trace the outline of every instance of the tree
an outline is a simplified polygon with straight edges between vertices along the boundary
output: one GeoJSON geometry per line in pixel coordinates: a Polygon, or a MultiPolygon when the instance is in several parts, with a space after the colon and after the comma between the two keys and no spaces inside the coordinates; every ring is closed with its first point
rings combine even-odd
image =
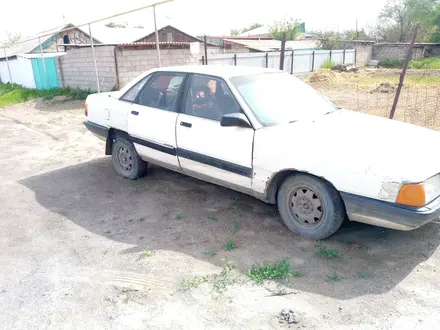
{"type": "Polygon", "coordinates": [[[318,38],[320,45],[321,48],[329,50],[339,48],[340,41],[343,39],[340,33],[339,33],[332,31],[320,31],[316,32],[313,32],[318,38]]]}
{"type": "Polygon", "coordinates": [[[110,28],[126,28],[128,27],[128,23],[118,24],[112,21],[113,22],[110,22],[104,25],[107,27],[110,28]]]}
{"type": "Polygon", "coordinates": [[[293,18],[289,18],[291,19],[279,21],[275,21],[273,25],[269,27],[270,35],[271,37],[277,40],[281,40],[282,39],[282,35],[285,31],[286,35],[286,40],[295,40],[296,38],[300,33],[300,29],[301,23],[293,18]]]}
{"type": "Polygon", "coordinates": [[[433,30],[432,17],[432,13],[440,1],[438,0],[388,0],[388,1],[380,13],[378,19],[378,23],[374,30],[376,38],[381,41],[396,42],[409,42],[411,35],[411,29],[414,24],[419,24],[421,28],[420,29],[417,40],[420,41],[427,39],[433,30]]]}
{"type": "Polygon", "coordinates": [[[431,22],[433,26],[433,30],[431,32],[429,37],[429,41],[435,43],[439,43],[440,41],[440,3],[435,9],[432,14],[431,22]]]}
{"type": "Polygon", "coordinates": [[[7,38],[4,40],[0,41],[0,45],[1,44],[5,46],[10,46],[20,41],[21,39],[21,34],[19,33],[12,32],[6,31],[7,38]]]}
{"type": "Polygon", "coordinates": [[[231,30],[231,34],[232,36],[236,36],[241,34],[252,30],[260,27],[264,26],[263,24],[259,23],[254,23],[249,26],[244,28],[238,29],[233,29],[231,30]]]}

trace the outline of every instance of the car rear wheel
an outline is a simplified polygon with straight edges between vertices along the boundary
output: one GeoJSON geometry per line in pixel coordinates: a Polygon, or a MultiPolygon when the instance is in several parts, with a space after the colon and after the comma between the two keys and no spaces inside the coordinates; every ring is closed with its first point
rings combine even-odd
{"type": "Polygon", "coordinates": [[[129,141],[121,137],[117,137],[113,142],[112,147],[112,162],[115,169],[118,174],[127,179],[135,180],[145,175],[147,168],[147,163],[141,159],[136,150],[133,144],[129,141]]]}
{"type": "Polygon", "coordinates": [[[282,218],[287,227],[296,234],[306,237],[317,239],[322,239],[330,236],[338,230],[344,221],[346,213],[344,205],[339,193],[336,189],[327,182],[316,177],[304,174],[296,174],[287,178],[282,184],[278,192],[277,201],[279,211],[282,218]]]}

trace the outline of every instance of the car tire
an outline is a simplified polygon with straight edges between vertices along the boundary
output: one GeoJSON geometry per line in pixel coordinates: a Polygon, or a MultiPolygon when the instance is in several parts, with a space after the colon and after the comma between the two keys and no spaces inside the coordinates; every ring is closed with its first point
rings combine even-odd
{"type": "Polygon", "coordinates": [[[113,166],[117,173],[121,176],[127,179],[132,180],[136,180],[145,175],[147,168],[147,163],[141,159],[136,150],[133,143],[121,137],[116,137],[113,142],[112,147],[112,160],[113,166]]]}
{"type": "Polygon", "coordinates": [[[288,177],[282,184],[278,192],[277,199],[277,206],[282,219],[286,225],[292,232],[305,237],[316,239],[323,239],[328,237],[335,233],[341,226],[346,216],[345,206],[339,193],[332,185],[325,181],[316,177],[305,174],[299,173],[288,177]]]}

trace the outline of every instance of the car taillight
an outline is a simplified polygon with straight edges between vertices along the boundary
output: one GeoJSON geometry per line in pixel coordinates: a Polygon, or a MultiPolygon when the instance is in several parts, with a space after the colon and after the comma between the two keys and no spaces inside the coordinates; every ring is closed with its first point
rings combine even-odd
{"type": "Polygon", "coordinates": [[[87,103],[85,103],[84,108],[84,113],[87,118],[88,115],[88,107],[87,103]]]}

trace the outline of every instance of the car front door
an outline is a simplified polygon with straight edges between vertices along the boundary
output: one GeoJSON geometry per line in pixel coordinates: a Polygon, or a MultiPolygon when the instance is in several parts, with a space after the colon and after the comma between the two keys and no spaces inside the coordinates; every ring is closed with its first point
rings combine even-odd
{"type": "Polygon", "coordinates": [[[133,142],[138,153],[143,159],[174,170],[180,170],[179,164],[176,154],[176,133],[175,128],[178,115],[177,108],[187,74],[178,72],[155,72],[147,81],[140,91],[134,102],[131,106],[128,115],[128,132],[133,142]]]}
{"type": "Polygon", "coordinates": [[[252,127],[222,127],[220,123],[221,117],[226,114],[241,113],[241,109],[228,86],[222,78],[195,74],[189,78],[188,86],[182,103],[181,112],[178,117],[176,129],[177,135],[177,152],[182,171],[202,179],[240,190],[251,189],[252,173],[252,155],[254,131],[252,127]]]}

